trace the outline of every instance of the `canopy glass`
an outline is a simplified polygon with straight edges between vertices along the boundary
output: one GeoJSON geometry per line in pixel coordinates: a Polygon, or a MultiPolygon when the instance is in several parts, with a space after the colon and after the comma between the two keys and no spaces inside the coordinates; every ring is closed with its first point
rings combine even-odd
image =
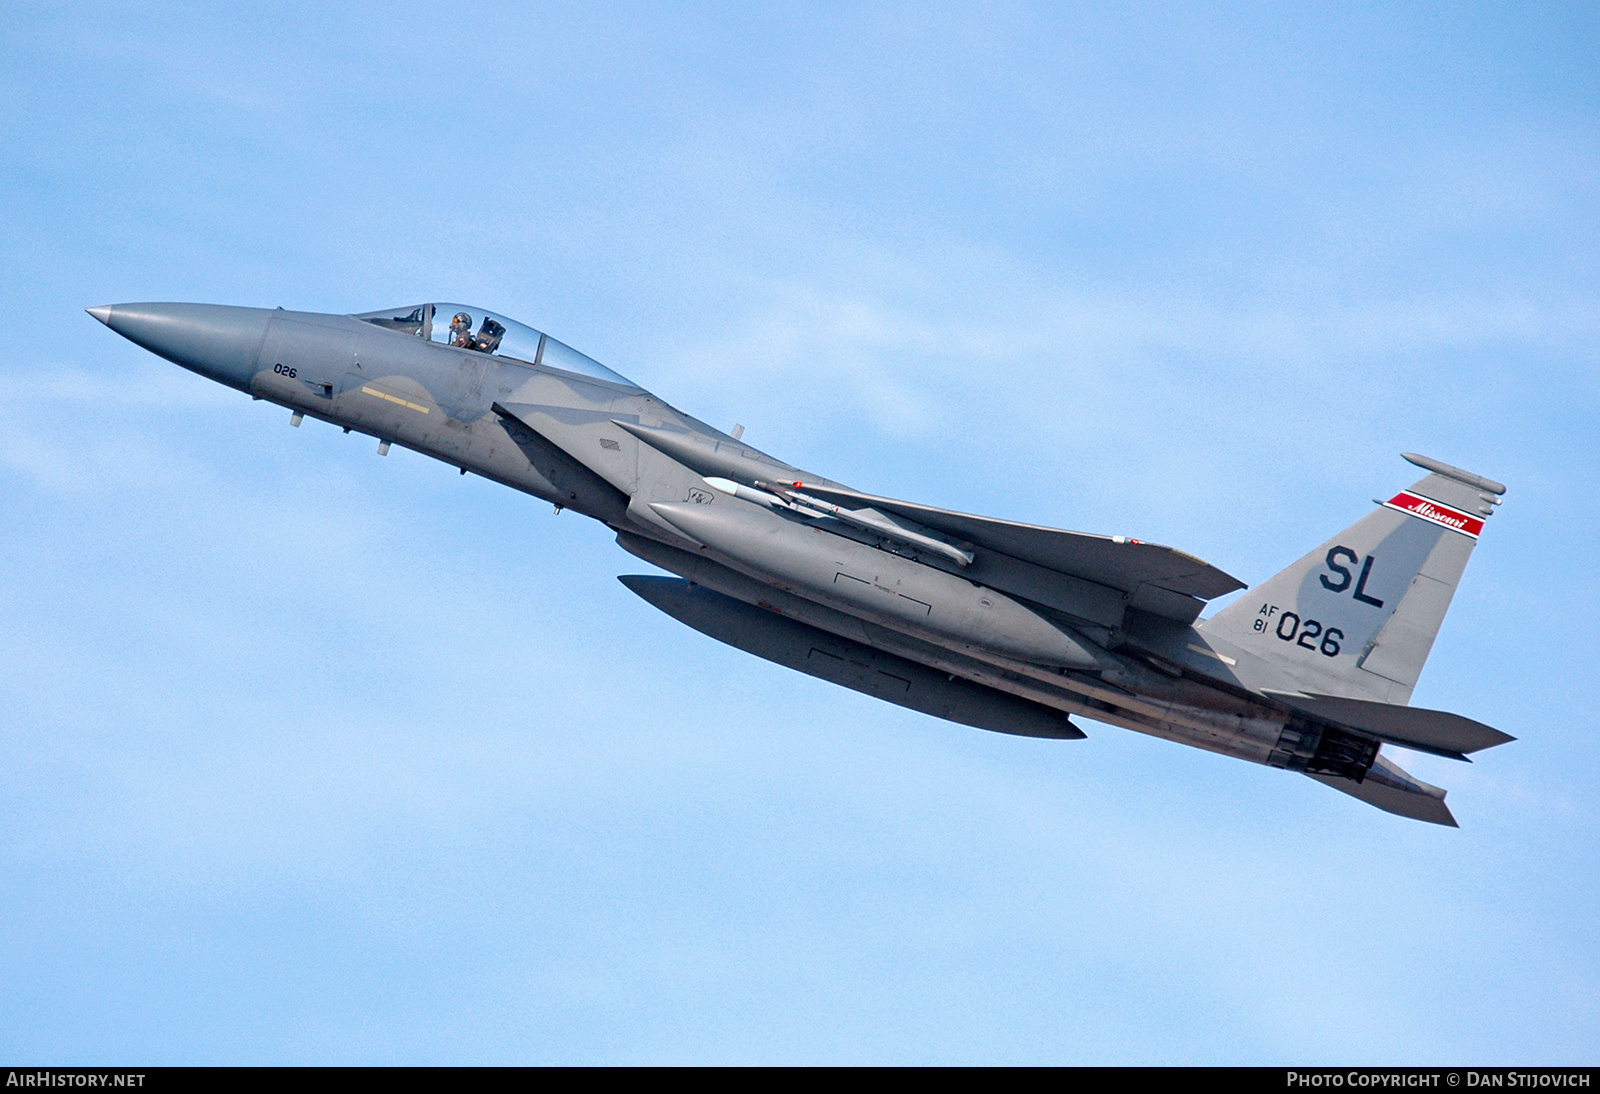
{"type": "Polygon", "coordinates": [[[467,350],[492,354],[634,387],[631,381],[563,343],[519,322],[478,307],[451,303],[430,303],[358,314],[355,318],[406,334],[467,350]]]}

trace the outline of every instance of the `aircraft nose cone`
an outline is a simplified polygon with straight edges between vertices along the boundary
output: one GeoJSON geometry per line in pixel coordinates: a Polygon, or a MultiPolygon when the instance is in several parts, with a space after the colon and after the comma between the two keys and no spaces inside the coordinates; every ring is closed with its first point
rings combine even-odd
{"type": "Polygon", "coordinates": [[[216,381],[247,391],[256,367],[257,356],[272,312],[267,309],[184,303],[137,303],[88,308],[89,314],[134,343],[180,365],[216,381]]]}

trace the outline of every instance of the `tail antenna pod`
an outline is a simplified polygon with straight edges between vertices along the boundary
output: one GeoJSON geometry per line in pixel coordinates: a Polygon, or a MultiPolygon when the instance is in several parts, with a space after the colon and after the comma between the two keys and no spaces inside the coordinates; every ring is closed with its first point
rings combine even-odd
{"type": "Polygon", "coordinates": [[[1493,494],[1498,498],[1506,493],[1507,487],[1503,484],[1417,453],[1402,453],[1402,458],[1411,463],[1432,472],[1455,480],[1471,487],[1493,494]]]}

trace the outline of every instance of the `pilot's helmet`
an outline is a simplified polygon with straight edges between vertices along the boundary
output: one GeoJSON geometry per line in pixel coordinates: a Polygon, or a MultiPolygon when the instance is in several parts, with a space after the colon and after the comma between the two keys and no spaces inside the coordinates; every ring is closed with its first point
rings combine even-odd
{"type": "Polygon", "coordinates": [[[468,313],[462,312],[458,312],[453,318],[451,322],[452,329],[457,329],[470,330],[471,324],[471,317],[468,313]]]}

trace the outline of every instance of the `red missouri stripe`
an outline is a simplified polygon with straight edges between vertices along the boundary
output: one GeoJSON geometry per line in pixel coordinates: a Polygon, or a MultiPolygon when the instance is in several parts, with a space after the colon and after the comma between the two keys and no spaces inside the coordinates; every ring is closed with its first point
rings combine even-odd
{"type": "Polygon", "coordinates": [[[1480,535],[1484,524],[1482,519],[1434,501],[1403,491],[1389,501],[1386,505],[1464,533],[1476,538],[1480,535]]]}

